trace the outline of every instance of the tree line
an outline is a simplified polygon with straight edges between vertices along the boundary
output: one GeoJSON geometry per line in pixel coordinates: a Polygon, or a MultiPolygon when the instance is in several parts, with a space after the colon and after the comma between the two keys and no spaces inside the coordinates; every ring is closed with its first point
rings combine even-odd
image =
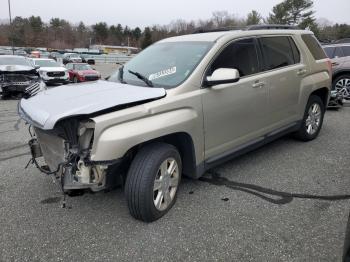
{"type": "Polygon", "coordinates": [[[123,45],[128,45],[143,48],[161,39],[168,37],[192,33],[199,29],[204,30],[214,30],[220,28],[233,28],[256,24],[284,24],[293,25],[303,29],[311,29],[321,41],[330,41],[342,38],[350,37],[350,25],[346,24],[333,24],[327,20],[317,22],[314,16],[313,4],[313,0],[285,0],[274,6],[268,17],[263,17],[258,11],[253,10],[245,17],[238,17],[226,11],[217,11],[212,13],[212,17],[204,20],[190,21],[186,21],[181,19],[174,21],[167,25],[155,25],[146,27],[142,29],[139,27],[131,28],[120,24],[114,25],[108,25],[104,22],[100,22],[93,25],[86,25],[82,22],[74,25],[68,21],[58,18],[52,18],[47,24],[42,20],[40,16],[32,16],[28,18],[23,18],[18,16],[13,19],[12,24],[0,24],[0,45],[8,45],[38,47],[48,47],[56,49],[63,49],[77,47],[88,47],[92,44],[123,45]]]}

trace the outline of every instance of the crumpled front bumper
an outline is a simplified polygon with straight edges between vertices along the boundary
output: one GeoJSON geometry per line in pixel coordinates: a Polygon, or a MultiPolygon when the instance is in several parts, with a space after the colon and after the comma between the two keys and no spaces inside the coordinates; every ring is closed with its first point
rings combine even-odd
{"type": "Polygon", "coordinates": [[[46,89],[46,88],[45,84],[41,81],[34,81],[27,85],[19,83],[2,83],[0,86],[0,92],[3,94],[9,94],[7,95],[16,94],[23,94],[23,97],[27,98],[33,96],[46,89]]]}

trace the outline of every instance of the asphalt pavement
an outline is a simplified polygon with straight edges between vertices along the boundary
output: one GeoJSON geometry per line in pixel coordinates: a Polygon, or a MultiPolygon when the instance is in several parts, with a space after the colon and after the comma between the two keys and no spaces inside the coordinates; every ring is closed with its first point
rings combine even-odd
{"type": "Polygon", "coordinates": [[[340,261],[347,219],[350,208],[350,200],[327,201],[318,199],[305,199],[300,195],[289,195],[284,192],[322,196],[350,194],[350,138],[350,106],[337,111],[328,111],[319,138],[306,144],[286,137],[220,166],[202,180],[183,179],[176,204],[168,214],[156,222],[148,224],[135,220],[130,216],[122,189],[68,198],[67,208],[61,208],[62,197],[59,187],[50,176],[43,175],[33,166],[24,169],[29,159],[27,126],[19,118],[16,112],[17,101],[0,101],[0,261],[340,261]]]}

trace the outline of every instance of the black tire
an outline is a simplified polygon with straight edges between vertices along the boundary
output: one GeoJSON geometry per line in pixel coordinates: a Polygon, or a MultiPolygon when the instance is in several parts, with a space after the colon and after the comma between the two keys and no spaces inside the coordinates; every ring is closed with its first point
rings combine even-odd
{"type": "Polygon", "coordinates": [[[302,122],[300,128],[297,132],[294,133],[295,138],[299,139],[297,140],[306,141],[304,142],[310,141],[316,138],[318,135],[322,127],[324,117],[325,109],[324,103],[320,97],[315,95],[311,95],[309,99],[307,104],[302,122]],[[315,133],[311,134],[307,133],[306,121],[308,117],[308,113],[311,106],[315,104],[315,103],[319,105],[321,110],[320,122],[318,128],[315,133]]]}
{"type": "MultiPolygon", "coordinates": [[[[125,193],[130,213],[134,218],[147,222],[151,222],[157,220],[168,212],[174,204],[176,200],[177,193],[176,191],[174,197],[166,209],[161,211],[156,208],[154,202],[154,182],[158,173],[159,168],[164,161],[170,158],[175,159],[177,163],[179,172],[179,184],[181,179],[182,166],[180,154],[174,146],[164,143],[154,143],[141,148],[133,160],[128,172],[125,185],[125,193]]],[[[179,185],[178,183],[177,190],[179,185]]]]}

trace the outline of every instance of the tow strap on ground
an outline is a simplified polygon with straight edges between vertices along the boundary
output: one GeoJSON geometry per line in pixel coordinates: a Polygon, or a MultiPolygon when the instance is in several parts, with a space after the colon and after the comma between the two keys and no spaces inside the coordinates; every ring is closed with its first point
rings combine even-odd
{"type": "Polygon", "coordinates": [[[334,201],[345,200],[350,199],[350,195],[332,195],[328,196],[308,194],[284,192],[262,187],[257,185],[242,183],[231,181],[226,178],[222,176],[216,171],[211,170],[206,173],[212,177],[204,176],[199,179],[199,180],[213,185],[222,186],[232,189],[248,193],[258,197],[267,201],[271,203],[281,205],[290,203],[294,198],[305,199],[313,199],[327,201],[334,201]],[[274,196],[278,197],[277,199],[272,197],[274,196]]]}

